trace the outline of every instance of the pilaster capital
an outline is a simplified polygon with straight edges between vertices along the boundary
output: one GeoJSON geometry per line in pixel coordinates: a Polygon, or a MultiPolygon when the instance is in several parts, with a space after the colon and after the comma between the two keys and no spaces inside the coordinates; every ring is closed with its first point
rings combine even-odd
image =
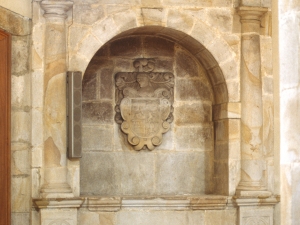
{"type": "Polygon", "coordinates": [[[44,16],[46,18],[59,18],[66,19],[68,10],[73,6],[73,2],[67,1],[42,1],[41,4],[42,9],[45,11],[44,16]]]}
{"type": "Polygon", "coordinates": [[[260,29],[261,19],[264,14],[268,11],[268,8],[260,7],[239,7],[238,9],[238,13],[240,16],[240,20],[242,24],[242,33],[247,33],[251,32],[260,33],[260,29]]]}

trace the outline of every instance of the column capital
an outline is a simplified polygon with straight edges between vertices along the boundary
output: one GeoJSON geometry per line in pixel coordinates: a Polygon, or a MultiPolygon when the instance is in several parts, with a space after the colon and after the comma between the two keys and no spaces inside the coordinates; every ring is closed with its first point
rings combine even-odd
{"type": "Polygon", "coordinates": [[[255,32],[259,33],[260,32],[260,28],[261,20],[262,16],[267,12],[268,12],[268,8],[260,7],[250,7],[242,6],[244,7],[240,7],[237,9],[238,13],[239,14],[241,19],[240,20],[242,24],[242,32],[244,33],[251,32],[255,32]]]}
{"type": "Polygon", "coordinates": [[[66,19],[68,10],[73,6],[73,2],[67,1],[42,1],[41,4],[41,8],[45,11],[44,16],[46,18],[59,18],[66,19]]]}

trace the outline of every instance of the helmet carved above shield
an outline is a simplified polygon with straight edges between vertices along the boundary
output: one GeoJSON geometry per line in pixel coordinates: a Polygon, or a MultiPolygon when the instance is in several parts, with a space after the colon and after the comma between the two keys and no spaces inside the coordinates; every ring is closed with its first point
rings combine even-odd
{"type": "Polygon", "coordinates": [[[133,146],[135,150],[147,149],[152,150],[157,146],[161,144],[163,135],[165,133],[170,129],[170,125],[173,120],[173,107],[172,107],[174,99],[174,75],[169,72],[153,72],[155,65],[155,60],[142,58],[143,59],[136,59],[133,64],[136,71],[134,72],[120,72],[115,75],[116,95],[116,112],[115,121],[121,125],[121,129],[127,136],[128,142],[133,146]]]}

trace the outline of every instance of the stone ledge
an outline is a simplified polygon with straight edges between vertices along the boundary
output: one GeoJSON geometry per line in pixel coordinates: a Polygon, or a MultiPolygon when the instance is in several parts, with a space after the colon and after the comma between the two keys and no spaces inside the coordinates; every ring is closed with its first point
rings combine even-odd
{"type": "Polygon", "coordinates": [[[201,196],[164,196],[142,197],[133,196],[119,197],[83,197],[66,199],[62,198],[52,199],[33,199],[33,206],[39,209],[48,208],[86,208],[90,211],[97,212],[114,212],[119,211],[122,209],[156,210],[174,210],[178,211],[197,210],[219,210],[244,206],[272,206],[278,203],[280,200],[280,196],[273,196],[265,198],[255,197],[244,197],[240,198],[236,196],[205,195],[201,196]]]}

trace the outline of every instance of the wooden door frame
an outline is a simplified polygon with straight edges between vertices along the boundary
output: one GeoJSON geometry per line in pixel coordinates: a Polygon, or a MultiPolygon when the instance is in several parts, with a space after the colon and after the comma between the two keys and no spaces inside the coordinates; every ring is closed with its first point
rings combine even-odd
{"type": "Polygon", "coordinates": [[[10,97],[11,93],[11,35],[8,33],[0,29],[0,225],[11,225],[11,150],[10,135],[11,103],[10,97]]]}

